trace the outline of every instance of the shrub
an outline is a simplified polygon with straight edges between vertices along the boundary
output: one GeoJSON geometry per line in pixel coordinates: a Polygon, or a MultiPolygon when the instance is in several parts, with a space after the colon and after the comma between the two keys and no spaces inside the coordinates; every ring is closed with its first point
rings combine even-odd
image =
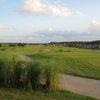
{"type": "Polygon", "coordinates": [[[2,85],[2,86],[6,87],[10,87],[14,85],[14,76],[13,65],[12,64],[13,62],[8,61],[10,60],[4,59],[2,60],[0,60],[0,82],[2,85]]]}
{"type": "Polygon", "coordinates": [[[3,44],[0,44],[0,48],[2,45],[3,44]]]}
{"type": "Polygon", "coordinates": [[[10,44],[7,46],[12,47],[16,47],[16,44],[10,44]]]}
{"type": "Polygon", "coordinates": [[[71,50],[67,50],[66,52],[71,52],[71,50]]]}
{"type": "Polygon", "coordinates": [[[38,89],[40,85],[40,79],[39,81],[41,71],[41,67],[39,63],[35,62],[30,62],[28,65],[28,78],[32,86],[32,89],[38,89]]]}
{"type": "Polygon", "coordinates": [[[25,89],[29,87],[29,83],[31,85],[32,89],[39,89],[43,88],[41,89],[51,90],[55,89],[57,86],[58,72],[57,70],[55,61],[54,61],[50,59],[48,62],[48,64],[43,64],[45,65],[38,63],[40,62],[32,62],[34,61],[30,62],[20,61],[14,59],[12,60],[4,59],[0,59],[0,87],[13,88],[20,88],[25,89]]]}
{"type": "Polygon", "coordinates": [[[48,62],[48,63],[45,67],[46,83],[46,89],[49,90],[53,90],[57,88],[59,83],[58,84],[59,74],[58,76],[59,72],[58,68],[55,67],[57,67],[57,63],[56,65],[55,60],[50,59],[48,62]]]}
{"type": "Polygon", "coordinates": [[[0,85],[4,87],[18,87],[18,89],[21,85],[21,80],[24,80],[22,79],[26,76],[22,74],[25,74],[25,68],[22,66],[24,66],[24,62],[20,61],[11,60],[3,59],[1,60],[0,58],[0,82],[1,84],[0,85]]]}
{"type": "Polygon", "coordinates": [[[59,49],[59,52],[63,52],[63,49],[59,49]]]}
{"type": "Polygon", "coordinates": [[[2,59],[0,59],[0,86],[3,86],[4,82],[3,84],[4,78],[3,79],[4,74],[4,60],[2,59]]]}
{"type": "Polygon", "coordinates": [[[16,79],[15,82],[17,88],[24,88],[25,89],[27,87],[28,83],[27,70],[27,63],[26,62],[18,61],[19,62],[15,63],[15,66],[14,71],[16,79]]]}

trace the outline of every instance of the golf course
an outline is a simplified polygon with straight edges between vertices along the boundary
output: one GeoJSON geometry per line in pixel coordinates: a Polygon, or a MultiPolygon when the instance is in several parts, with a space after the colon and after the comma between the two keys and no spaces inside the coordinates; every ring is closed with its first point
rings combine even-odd
{"type": "MultiPolygon", "coordinates": [[[[2,70],[3,74],[1,72],[0,75],[0,80],[4,80],[3,86],[0,86],[1,87],[0,92],[0,99],[5,100],[30,100],[55,100],[98,100],[94,97],[91,97],[83,95],[79,93],[72,93],[74,92],[66,89],[67,90],[65,90],[59,86],[59,81],[58,79],[60,74],[67,75],[89,79],[91,80],[91,79],[99,81],[100,79],[100,50],[85,49],[77,48],[73,48],[65,46],[53,46],[47,45],[49,46],[41,45],[26,45],[21,47],[19,46],[14,46],[4,45],[0,47],[0,66],[2,70]],[[33,72],[35,76],[35,79],[40,73],[40,75],[42,79],[44,78],[43,74],[45,70],[46,72],[45,77],[46,75],[46,80],[48,80],[52,79],[52,82],[50,82],[54,85],[47,85],[47,88],[42,88],[36,84],[33,86],[33,84],[31,84],[32,86],[28,86],[28,89],[25,84],[23,86],[19,86],[16,82],[15,77],[16,75],[13,73],[16,71],[13,67],[13,65],[19,68],[19,66],[22,66],[21,63],[28,67],[25,67],[27,72],[29,72],[29,77],[31,81],[32,79],[31,77],[33,72]],[[32,67],[30,66],[34,66],[35,70],[35,71],[32,72],[32,67]],[[13,64],[15,60],[16,64],[13,64]],[[32,63],[27,65],[26,63],[32,63]],[[35,72],[39,72],[36,74],[35,73],[35,72]],[[2,64],[5,63],[7,64],[2,64]],[[42,76],[41,74],[42,71],[42,76]],[[17,84],[12,84],[15,83],[17,84]],[[3,65],[3,69],[2,67],[3,65]]],[[[20,73],[24,76],[26,75],[22,73],[20,73]]],[[[24,78],[22,79],[25,81],[26,81],[24,78]]],[[[40,77],[39,80],[41,81],[40,77]]],[[[32,80],[31,83],[33,82],[32,80]]]]}

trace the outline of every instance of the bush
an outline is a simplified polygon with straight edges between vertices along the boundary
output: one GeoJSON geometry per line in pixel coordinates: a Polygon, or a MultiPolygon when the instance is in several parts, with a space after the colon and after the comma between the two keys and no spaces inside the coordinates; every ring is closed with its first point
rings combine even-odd
{"type": "Polygon", "coordinates": [[[58,76],[59,72],[59,71],[57,67],[57,62],[56,64],[54,58],[53,60],[51,59],[50,58],[46,66],[45,67],[46,71],[45,69],[46,81],[46,88],[49,90],[53,90],[57,88],[59,84],[58,80],[59,78],[59,74],[58,76]]]}
{"type": "Polygon", "coordinates": [[[12,47],[16,47],[16,44],[10,44],[7,46],[12,47]]]}
{"type": "Polygon", "coordinates": [[[33,88],[31,89],[41,89],[52,90],[56,88],[57,84],[58,80],[57,82],[58,75],[57,68],[54,66],[56,66],[55,62],[52,61],[54,60],[50,60],[47,65],[43,66],[38,62],[28,62],[18,61],[14,59],[12,60],[4,59],[0,59],[0,87],[13,88],[18,88],[25,89],[31,87],[33,88]],[[30,85],[32,86],[29,86],[30,85]]]}
{"type": "Polygon", "coordinates": [[[71,50],[67,50],[66,52],[71,52],[71,50]]]}
{"type": "Polygon", "coordinates": [[[40,83],[39,77],[40,77],[41,72],[41,68],[39,63],[35,62],[30,62],[28,65],[28,78],[32,86],[32,89],[39,89],[40,83]]]}
{"type": "Polygon", "coordinates": [[[59,49],[59,52],[64,52],[64,50],[63,49],[59,49]]]}
{"type": "Polygon", "coordinates": [[[17,88],[26,88],[28,84],[27,70],[27,63],[26,62],[18,61],[15,65],[14,71],[16,79],[15,82],[17,88]]]}
{"type": "Polygon", "coordinates": [[[25,71],[23,67],[24,62],[20,61],[11,60],[3,59],[1,60],[0,58],[0,80],[1,86],[9,88],[7,87],[18,87],[19,88],[21,84],[22,77],[24,76],[24,77],[26,76],[22,74],[26,73],[23,71],[25,71]]]}
{"type": "Polygon", "coordinates": [[[3,59],[1,60],[0,61],[0,82],[2,86],[7,87],[11,87],[9,86],[14,84],[13,81],[14,77],[13,79],[14,76],[13,75],[13,68],[10,68],[13,66],[11,64],[13,63],[8,61],[9,60],[3,59]]]}
{"type": "Polygon", "coordinates": [[[3,44],[0,44],[0,48],[2,45],[3,44]]]}

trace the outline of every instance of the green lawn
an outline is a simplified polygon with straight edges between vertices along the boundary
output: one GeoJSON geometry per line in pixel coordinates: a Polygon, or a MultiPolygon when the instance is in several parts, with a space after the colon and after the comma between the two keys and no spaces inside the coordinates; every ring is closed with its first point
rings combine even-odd
{"type": "MultiPolygon", "coordinates": [[[[41,46],[34,46],[16,47],[0,47],[0,58],[4,58],[11,59],[15,58],[18,59],[22,59],[18,56],[21,55],[26,55],[30,57],[34,60],[41,62],[41,64],[48,64],[48,60],[49,62],[51,58],[52,59],[54,64],[56,64],[56,68],[60,70],[60,72],[67,74],[69,74],[79,76],[92,78],[100,80],[100,51],[98,50],[91,50],[85,49],[73,48],[58,46],[55,47],[51,46],[45,46],[39,45],[41,46]]],[[[0,87],[0,100],[36,100],[96,100],[94,99],[89,97],[83,96],[69,92],[59,90],[54,92],[55,91],[50,92],[36,91],[16,90],[18,89],[1,89],[0,87]]]]}
{"type": "Polygon", "coordinates": [[[64,73],[78,76],[87,77],[91,78],[98,79],[100,80],[100,51],[98,50],[93,50],[83,49],[73,48],[58,46],[55,47],[51,46],[44,46],[40,45],[42,46],[33,46],[17,47],[0,47],[0,57],[8,57],[9,59],[15,57],[19,58],[19,54],[20,55],[22,54],[27,55],[31,57],[35,60],[39,60],[38,61],[46,63],[49,59],[53,59],[57,65],[57,68],[60,69],[61,72],[64,73]]]}
{"type": "Polygon", "coordinates": [[[49,92],[39,91],[28,91],[13,89],[0,89],[0,100],[96,100],[96,99],[89,97],[84,96],[76,94],[73,94],[73,93],[60,90],[56,91],[49,92]]]}

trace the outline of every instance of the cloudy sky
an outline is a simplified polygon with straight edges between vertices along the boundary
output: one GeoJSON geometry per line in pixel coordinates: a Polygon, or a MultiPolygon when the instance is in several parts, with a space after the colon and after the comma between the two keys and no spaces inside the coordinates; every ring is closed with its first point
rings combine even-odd
{"type": "Polygon", "coordinates": [[[100,40],[100,0],[0,0],[0,42],[42,42],[61,41],[67,41],[90,40],[100,40]]]}

